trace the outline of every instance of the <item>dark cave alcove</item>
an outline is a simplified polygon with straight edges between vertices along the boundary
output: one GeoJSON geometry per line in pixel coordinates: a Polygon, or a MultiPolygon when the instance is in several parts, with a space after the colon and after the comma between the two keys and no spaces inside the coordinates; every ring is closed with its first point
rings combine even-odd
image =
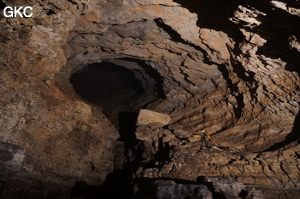
{"type": "Polygon", "coordinates": [[[131,183],[133,174],[137,170],[142,159],[143,147],[143,143],[135,137],[136,126],[136,119],[141,108],[145,108],[153,102],[156,102],[164,98],[163,80],[157,71],[145,61],[133,59],[116,59],[114,60],[106,60],[100,63],[95,63],[85,66],[71,75],[70,80],[76,93],[81,96],[84,100],[98,105],[102,108],[102,112],[107,116],[119,131],[120,136],[117,140],[124,143],[124,164],[123,168],[116,169],[111,173],[107,175],[106,180],[102,186],[89,186],[82,182],[77,182],[72,189],[70,197],[96,198],[100,196],[110,198],[119,197],[126,198],[130,198],[133,188],[131,183]],[[120,191],[117,192],[113,191],[116,189],[120,191]]]}
{"type": "Polygon", "coordinates": [[[76,93],[88,101],[98,105],[102,108],[103,113],[107,116],[116,127],[119,128],[119,114],[122,112],[138,113],[139,109],[147,107],[151,102],[164,98],[164,91],[162,85],[162,79],[158,72],[149,65],[145,61],[132,59],[117,59],[113,60],[106,60],[100,63],[96,63],[90,64],[82,68],[71,75],[70,80],[76,93]]]}

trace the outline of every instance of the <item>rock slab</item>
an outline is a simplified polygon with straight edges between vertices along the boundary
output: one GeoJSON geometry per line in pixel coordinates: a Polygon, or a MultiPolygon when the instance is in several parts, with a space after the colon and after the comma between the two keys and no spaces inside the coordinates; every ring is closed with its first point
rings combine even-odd
{"type": "Polygon", "coordinates": [[[153,111],[145,109],[141,109],[138,116],[137,121],[137,125],[141,125],[156,124],[161,124],[161,126],[168,125],[171,120],[170,116],[169,116],[165,114],[160,113],[153,111]]]}

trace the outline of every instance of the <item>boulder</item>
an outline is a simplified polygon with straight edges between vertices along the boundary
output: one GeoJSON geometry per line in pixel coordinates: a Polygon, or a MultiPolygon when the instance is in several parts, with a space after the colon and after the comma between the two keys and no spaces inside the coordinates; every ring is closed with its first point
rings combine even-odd
{"type": "Polygon", "coordinates": [[[168,124],[171,120],[170,116],[166,114],[160,113],[153,111],[145,109],[141,109],[138,116],[137,121],[137,125],[142,125],[155,124],[160,126],[164,126],[168,124]]]}

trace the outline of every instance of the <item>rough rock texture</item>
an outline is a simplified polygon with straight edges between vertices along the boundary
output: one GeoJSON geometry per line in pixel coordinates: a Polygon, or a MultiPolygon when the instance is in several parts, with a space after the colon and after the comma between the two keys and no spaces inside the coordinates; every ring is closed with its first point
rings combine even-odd
{"type": "Polygon", "coordinates": [[[261,191],[257,190],[254,188],[251,189],[247,188],[240,182],[224,178],[216,177],[203,177],[202,182],[183,181],[163,180],[149,180],[139,181],[135,182],[134,187],[134,199],[145,199],[143,198],[152,199],[184,199],[188,198],[193,199],[211,199],[215,198],[232,199],[265,199],[265,198],[261,191]]]}
{"type": "MultiPolygon", "coordinates": [[[[1,191],[1,198],[10,198],[12,192],[14,197],[27,198],[64,198],[69,192],[65,187],[71,187],[79,180],[83,180],[93,184],[103,183],[107,174],[113,170],[113,159],[112,144],[118,137],[117,131],[104,116],[99,108],[85,103],[78,98],[60,91],[55,84],[55,75],[65,64],[67,60],[63,53],[63,45],[67,40],[68,32],[75,26],[75,20],[80,12],[77,6],[67,1],[35,1],[21,3],[34,6],[34,18],[1,18],[1,52],[0,102],[1,106],[0,117],[1,159],[1,177],[3,184],[1,191]],[[2,164],[11,165],[2,167],[2,164]]],[[[10,2],[5,5],[21,5],[20,1],[10,2]]]]}
{"type": "Polygon", "coordinates": [[[179,184],[173,181],[169,180],[157,180],[152,183],[150,183],[146,186],[142,186],[141,182],[135,184],[135,188],[134,199],[145,198],[149,198],[165,199],[163,198],[176,199],[186,198],[197,199],[211,199],[214,197],[213,196],[209,189],[205,185],[201,184],[179,184]],[[148,190],[144,190],[143,187],[148,187],[148,190]]]}
{"type": "Polygon", "coordinates": [[[206,186],[196,185],[187,185],[177,184],[173,181],[157,181],[154,183],[158,186],[157,188],[156,197],[154,198],[161,199],[165,198],[176,199],[184,198],[201,199],[212,199],[212,194],[206,186]]]}
{"type": "Polygon", "coordinates": [[[171,120],[171,119],[168,115],[152,111],[145,109],[141,109],[138,116],[137,121],[137,125],[146,125],[150,124],[159,123],[160,126],[164,126],[168,124],[171,120]]]}
{"type": "Polygon", "coordinates": [[[271,1],[265,0],[228,1],[180,0],[130,0],[126,1],[112,0],[103,1],[97,0],[30,0],[1,2],[1,10],[6,6],[31,5],[34,9],[32,18],[0,18],[0,47],[0,105],[0,150],[2,189],[2,196],[8,198],[13,191],[32,198],[65,198],[76,181],[83,181],[92,185],[101,185],[112,170],[131,167],[130,174],[142,177],[164,177],[194,180],[199,176],[222,176],[235,178],[249,185],[279,188],[300,188],[299,156],[300,152],[299,79],[300,47],[299,14],[300,2],[292,0],[271,1]],[[171,117],[171,123],[163,128],[155,125],[135,127],[136,114],[143,108],[166,114],[171,117]],[[210,146],[205,145],[202,139],[188,139],[199,134],[203,130],[212,136],[210,146]],[[127,72],[114,74],[110,70],[98,71],[108,66],[125,68],[127,72]],[[129,72],[136,78],[133,82],[122,79],[129,72]],[[91,80],[80,83],[81,78],[91,80]]]}

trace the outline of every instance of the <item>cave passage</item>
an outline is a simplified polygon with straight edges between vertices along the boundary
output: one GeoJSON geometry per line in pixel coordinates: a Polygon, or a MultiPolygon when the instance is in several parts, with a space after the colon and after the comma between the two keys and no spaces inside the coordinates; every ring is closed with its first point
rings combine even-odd
{"type": "Polygon", "coordinates": [[[85,69],[72,75],[70,80],[73,85],[76,92],[84,98],[95,103],[103,106],[103,108],[106,108],[120,105],[137,95],[141,95],[144,91],[139,81],[135,77],[131,71],[123,67],[109,63],[96,63],[94,64],[88,65],[85,69]],[[112,97],[117,97],[119,100],[113,100],[112,97]]]}
{"type": "Polygon", "coordinates": [[[117,128],[119,125],[119,114],[122,112],[133,112],[137,113],[141,108],[145,108],[145,106],[161,97],[163,92],[161,86],[161,78],[157,72],[153,72],[153,69],[143,61],[139,60],[138,61],[130,59],[117,59],[115,60],[109,60],[98,63],[94,63],[86,66],[72,74],[70,80],[76,93],[85,99],[98,105],[101,106],[103,112],[112,122],[117,128]]]}
{"type": "Polygon", "coordinates": [[[152,66],[148,65],[145,61],[132,59],[114,59],[88,65],[82,68],[71,75],[70,80],[76,93],[86,100],[98,105],[102,108],[102,112],[107,116],[119,131],[120,136],[118,141],[124,142],[124,168],[120,169],[116,169],[108,175],[106,180],[102,186],[89,186],[82,182],[77,182],[71,192],[71,198],[81,197],[88,198],[96,198],[100,196],[108,198],[130,198],[133,191],[132,182],[132,177],[139,167],[140,163],[143,159],[142,155],[144,148],[142,143],[135,138],[136,124],[136,120],[138,113],[141,108],[145,108],[151,103],[164,98],[163,81],[160,75],[152,66]],[[128,156],[129,150],[132,152],[133,160],[128,156]],[[120,191],[115,192],[116,189],[120,191]]]}

